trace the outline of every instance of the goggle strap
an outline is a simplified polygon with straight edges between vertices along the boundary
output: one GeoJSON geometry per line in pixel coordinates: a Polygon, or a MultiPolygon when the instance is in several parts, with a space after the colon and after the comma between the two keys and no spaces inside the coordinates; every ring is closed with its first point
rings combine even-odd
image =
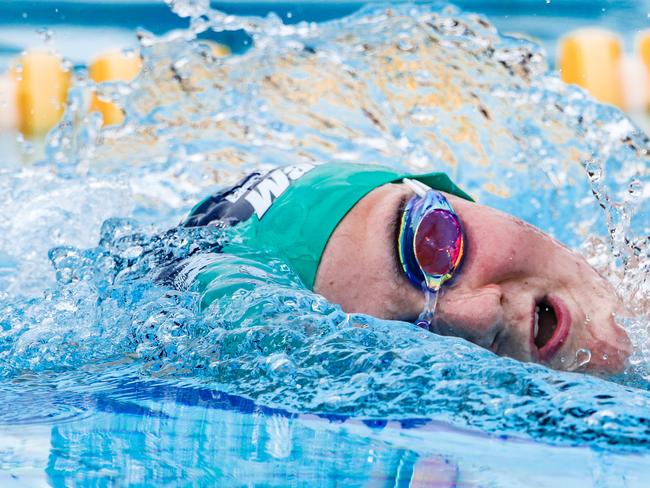
{"type": "Polygon", "coordinates": [[[427,192],[431,190],[431,188],[421,182],[417,180],[413,180],[405,177],[402,181],[411,189],[420,197],[424,197],[427,192]]]}

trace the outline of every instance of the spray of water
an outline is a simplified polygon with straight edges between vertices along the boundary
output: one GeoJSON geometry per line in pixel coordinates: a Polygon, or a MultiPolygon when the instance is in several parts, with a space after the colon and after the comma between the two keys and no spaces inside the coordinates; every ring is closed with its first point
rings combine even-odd
{"type": "MultiPolygon", "coordinates": [[[[582,90],[566,86],[548,72],[542,52],[526,41],[500,36],[485,19],[446,6],[373,8],[331,23],[285,25],[276,17],[240,19],[211,9],[207,1],[169,1],[176,14],[188,18],[188,28],[160,37],[138,32],[144,70],[134,82],[95,84],[77,71],[63,122],[48,137],[45,157],[33,166],[5,169],[0,182],[0,234],[0,377],[13,398],[20,396],[20,386],[44,374],[71,375],[60,386],[98,382],[106,372],[194,382],[287,409],[378,417],[432,417],[493,432],[526,435],[551,441],[642,447],[648,438],[649,393],[590,377],[562,374],[496,357],[459,339],[437,337],[411,325],[346,314],[304,288],[283,262],[245,250],[218,258],[225,294],[202,314],[193,289],[180,292],[155,283],[158,267],[238,236],[215,229],[197,231],[170,229],[199,197],[255,168],[292,163],[333,161],[379,163],[403,170],[444,170],[479,200],[530,221],[581,251],[614,282],[632,312],[625,320],[638,348],[625,382],[646,389],[649,374],[648,286],[648,139],[614,108],[595,104],[582,90]],[[200,40],[203,32],[245,29],[254,45],[243,55],[216,59],[200,40]],[[86,112],[92,90],[125,108],[126,120],[122,126],[102,128],[97,115],[86,112]]],[[[590,351],[580,351],[576,370],[590,360],[590,351]]]]}

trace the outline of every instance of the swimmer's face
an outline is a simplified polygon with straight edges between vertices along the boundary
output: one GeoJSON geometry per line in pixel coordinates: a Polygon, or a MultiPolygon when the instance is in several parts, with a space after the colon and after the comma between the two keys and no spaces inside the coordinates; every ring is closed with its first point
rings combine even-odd
{"type": "MultiPolygon", "coordinates": [[[[461,271],[451,284],[443,286],[436,313],[435,332],[464,338],[501,355],[525,361],[539,362],[557,369],[613,373],[622,371],[632,347],[627,335],[614,321],[614,314],[620,311],[621,305],[613,289],[581,256],[530,225],[494,209],[446,195],[463,223],[467,247],[461,271]],[[590,351],[591,360],[581,367],[587,356],[590,351]]],[[[388,184],[374,190],[358,203],[339,224],[328,242],[316,276],[315,290],[333,302],[341,304],[345,311],[367,313],[381,318],[414,321],[423,310],[425,303],[424,293],[409,282],[401,269],[397,255],[397,227],[404,202],[414,194],[402,184],[388,184]]]]}

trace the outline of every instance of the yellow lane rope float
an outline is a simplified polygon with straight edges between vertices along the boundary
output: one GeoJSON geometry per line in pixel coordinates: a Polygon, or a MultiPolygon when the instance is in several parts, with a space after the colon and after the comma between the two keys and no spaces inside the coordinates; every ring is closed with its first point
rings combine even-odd
{"type": "Polygon", "coordinates": [[[16,64],[10,68],[10,79],[13,80],[16,105],[16,121],[18,130],[26,136],[43,134],[50,130],[59,120],[63,113],[70,81],[70,71],[65,68],[62,60],[58,55],[44,51],[31,51],[22,55],[16,64]]]}
{"type": "MultiPolygon", "coordinates": [[[[91,62],[89,70],[90,78],[96,82],[113,81],[130,81],[136,77],[140,71],[142,64],[141,60],[138,54],[132,51],[110,51],[101,55],[91,62]]],[[[98,111],[102,113],[104,125],[114,125],[122,123],[124,118],[123,112],[119,107],[112,103],[101,100],[95,95],[91,104],[91,110],[98,111]]]]}
{"type": "Polygon", "coordinates": [[[567,83],[579,85],[584,88],[599,101],[621,107],[623,106],[622,84],[621,80],[620,67],[622,55],[622,43],[618,36],[606,30],[592,28],[573,31],[564,37],[560,42],[558,50],[558,68],[561,73],[561,79],[567,83]]]}
{"type": "MultiPolygon", "coordinates": [[[[60,120],[65,106],[71,75],[61,57],[51,52],[34,50],[27,52],[11,64],[9,71],[6,75],[0,75],[0,130],[10,130],[16,128],[26,137],[43,136],[60,120]]],[[[138,75],[142,66],[141,60],[137,52],[113,50],[102,54],[94,59],[89,66],[89,75],[92,80],[98,83],[106,81],[130,81],[138,75]]],[[[104,125],[120,124],[124,117],[121,109],[112,103],[101,100],[93,96],[90,109],[101,112],[104,125]]],[[[200,41],[210,46],[214,57],[228,56],[231,52],[227,46],[209,41],[200,41]]]]}

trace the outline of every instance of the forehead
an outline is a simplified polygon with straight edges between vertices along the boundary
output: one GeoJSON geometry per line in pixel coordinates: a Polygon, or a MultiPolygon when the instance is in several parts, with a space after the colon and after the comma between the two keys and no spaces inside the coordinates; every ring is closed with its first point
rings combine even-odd
{"type": "Polygon", "coordinates": [[[406,197],[415,195],[412,189],[402,183],[388,183],[377,188],[364,197],[357,205],[365,206],[367,205],[366,212],[371,213],[377,217],[381,217],[388,213],[395,211],[397,206],[402,199],[406,197]]]}
{"type": "Polygon", "coordinates": [[[368,246],[380,246],[392,252],[399,231],[400,209],[408,198],[415,195],[412,189],[401,183],[389,183],[376,188],[361,199],[342,221],[353,220],[353,224],[358,230],[363,225],[363,232],[357,232],[358,236],[362,241],[359,245],[368,246]]]}

